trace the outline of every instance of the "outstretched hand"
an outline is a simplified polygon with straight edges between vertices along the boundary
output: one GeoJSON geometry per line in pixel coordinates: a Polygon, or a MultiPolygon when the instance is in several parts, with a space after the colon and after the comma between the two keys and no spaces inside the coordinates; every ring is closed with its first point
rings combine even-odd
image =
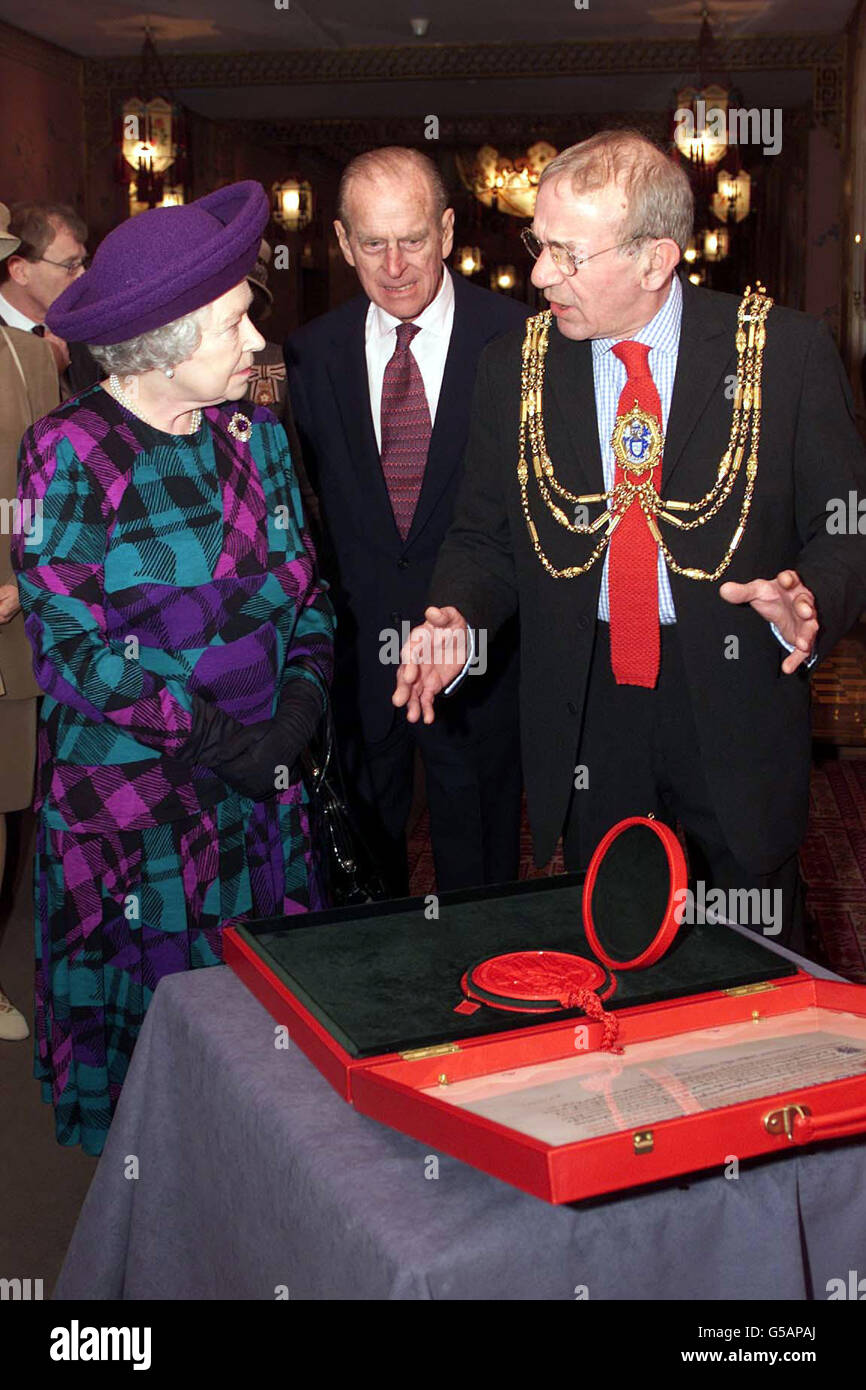
{"type": "Polygon", "coordinates": [[[401,660],[392,702],[398,708],[405,706],[408,721],[414,723],[422,716],[425,724],[433,724],[435,717],[433,705],[435,697],[459,675],[469,657],[469,629],[466,621],[456,608],[447,606],[443,608],[429,607],[425,610],[425,622],[412,630],[401,651],[401,660]]]}
{"type": "Polygon", "coordinates": [[[721,597],[731,604],[749,603],[758,614],[768,622],[774,624],[779,633],[793,649],[782,663],[782,671],[789,675],[811,657],[819,627],[815,598],[794,570],[784,570],[771,580],[757,579],[744,584],[728,581],[720,587],[721,597]]]}

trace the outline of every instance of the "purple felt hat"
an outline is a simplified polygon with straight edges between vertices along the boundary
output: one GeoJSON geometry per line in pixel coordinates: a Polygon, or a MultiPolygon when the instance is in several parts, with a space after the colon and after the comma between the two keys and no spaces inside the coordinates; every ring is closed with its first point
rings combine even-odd
{"type": "Polygon", "coordinates": [[[188,205],[153,209],[123,223],[106,236],[95,253],[91,267],[56,299],[45,318],[51,331],[65,340],[101,346],[123,342],[173,321],[213,301],[243,281],[255,265],[262,233],[269,216],[269,199],[261,184],[254,181],[242,181],[218,190],[188,205]]]}

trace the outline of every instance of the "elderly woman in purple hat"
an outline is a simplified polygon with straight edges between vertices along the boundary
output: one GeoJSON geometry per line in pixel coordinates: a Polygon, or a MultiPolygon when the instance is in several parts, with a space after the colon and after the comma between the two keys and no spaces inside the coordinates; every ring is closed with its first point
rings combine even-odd
{"type": "Polygon", "coordinates": [[[221,960],[221,925],[228,919],[299,913],[321,905],[298,758],[324,712],[332,666],[333,614],[316,566],[285,434],[268,410],[244,402],[253,355],[264,342],[247,317],[252,294],[248,281],[269,209],[262,186],[244,181],[181,208],[154,209],[120,226],[101,243],[91,269],[58,298],[47,318],[58,337],[88,344],[107,377],[36,423],[22,445],[21,497],[39,510],[41,539],[18,539],[14,558],[37,681],[43,690],[38,772],[36,1074],[55,1109],[57,1140],[100,1153],[142,1019],[158,980],[166,974],[221,960]]]}

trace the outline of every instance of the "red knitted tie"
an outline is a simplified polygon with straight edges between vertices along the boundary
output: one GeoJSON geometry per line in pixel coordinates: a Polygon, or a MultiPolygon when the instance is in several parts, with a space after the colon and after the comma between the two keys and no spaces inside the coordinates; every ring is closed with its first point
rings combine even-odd
{"type": "MultiPolygon", "coordinates": [[[[612,533],[608,568],[611,658],[616,683],[653,688],[657,681],[660,649],[657,563],[658,547],[648,527],[645,515],[638,501],[634,499],[612,533]]],[[[627,379],[619,399],[618,417],[629,413],[635,404],[657,420],[660,433],[662,426],[660,398],[648,366],[649,345],[623,340],[611,349],[626,367],[627,379]]],[[[627,474],[617,459],[614,483],[645,481],[646,475],[627,474]]]]}
{"type": "Polygon", "coordinates": [[[411,341],[420,330],[415,323],[401,323],[396,330],[397,344],[384,372],[381,408],[381,463],[395,519],[401,537],[404,541],[410,529],[421,489],[432,429],[429,408],[419,367],[410,347],[411,341]]]}

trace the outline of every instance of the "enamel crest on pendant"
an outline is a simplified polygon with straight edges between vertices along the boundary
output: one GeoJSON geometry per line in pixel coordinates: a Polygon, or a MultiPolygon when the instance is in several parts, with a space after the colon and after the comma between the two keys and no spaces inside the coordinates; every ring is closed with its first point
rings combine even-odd
{"type": "Polygon", "coordinates": [[[626,473],[639,474],[653,468],[660,458],[663,450],[663,437],[658,421],[655,416],[640,408],[636,402],[631,411],[618,416],[610,442],[616,458],[626,473]]]}

